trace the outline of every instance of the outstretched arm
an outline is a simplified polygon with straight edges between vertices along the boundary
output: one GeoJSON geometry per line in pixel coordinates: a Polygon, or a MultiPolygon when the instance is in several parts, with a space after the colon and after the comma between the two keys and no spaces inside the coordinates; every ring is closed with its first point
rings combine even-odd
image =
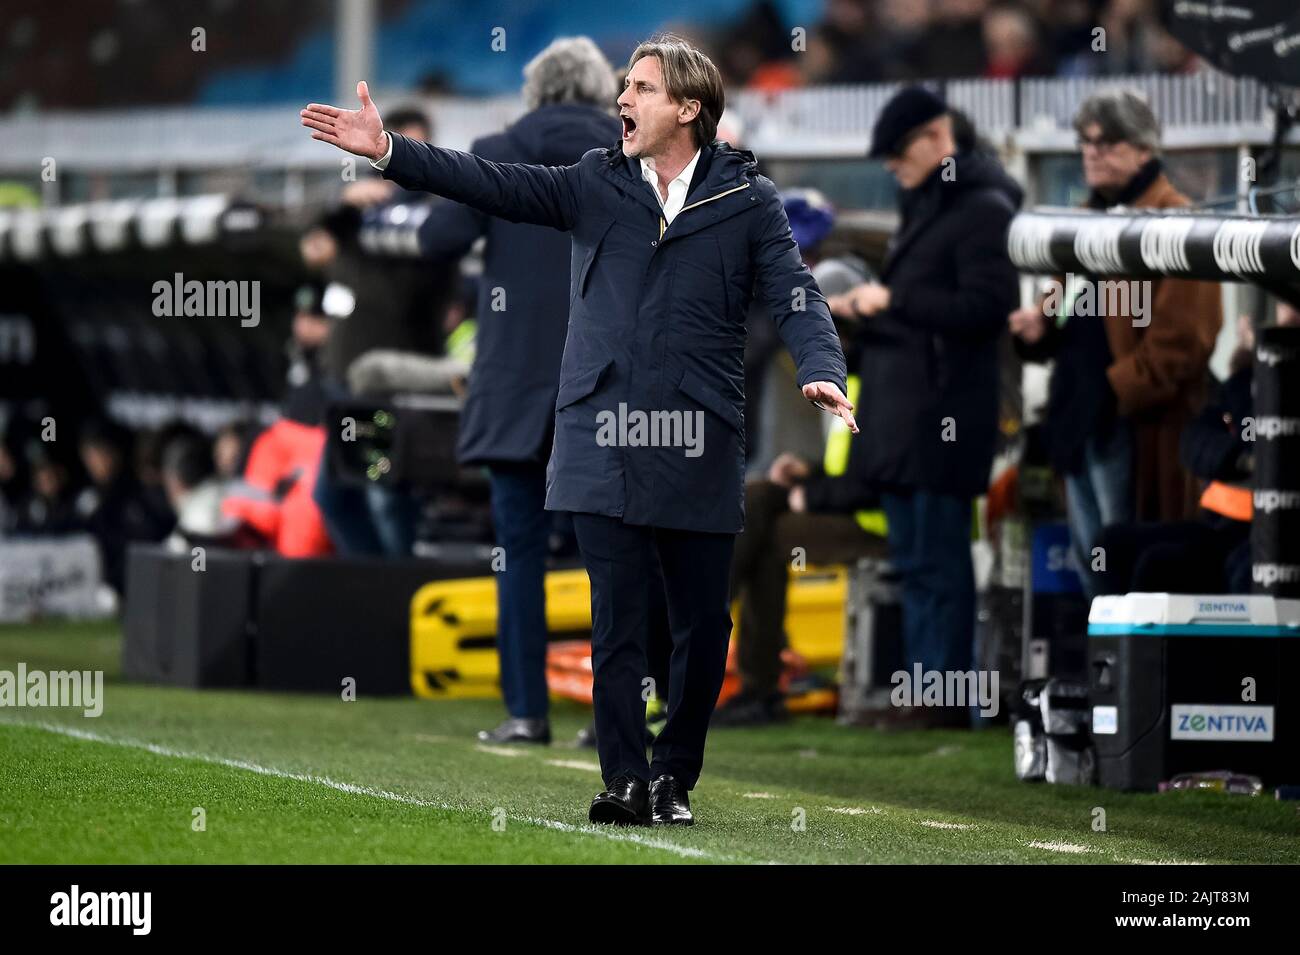
{"type": "Polygon", "coordinates": [[[563,230],[571,229],[577,220],[577,166],[557,167],[538,165],[493,163],[468,153],[436,147],[384,131],[381,118],[364,81],[357,88],[361,109],[345,110],[322,104],[310,104],[300,112],[302,125],[313,130],[311,137],[376,162],[388,156],[383,176],[405,187],[436,193],[507,220],[549,226],[563,230]]]}

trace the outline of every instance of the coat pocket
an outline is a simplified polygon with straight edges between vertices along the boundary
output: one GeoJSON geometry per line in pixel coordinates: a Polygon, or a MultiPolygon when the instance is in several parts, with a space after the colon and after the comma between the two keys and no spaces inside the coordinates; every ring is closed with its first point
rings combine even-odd
{"type": "Polygon", "coordinates": [[[743,414],[733,403],[710,386],[700,377],[687,369],[683,375],[678,386],[679,390],[722,420],[738,433],[744,434],[743,414]]]}
{"type": "Polygon", "coordinates": [[[582,298],[586,295],[590,272],[599,252],[600,247],[609,231],[616,221],[612,219],[599,229],[598,233],[592,242],[583,260],[574,282],[572,292],[571,299],[582,298]]]}
{"type": "Polygon", "coordinates": [[[612,359],[606,359],[604,362],[561,381],[557,394],[556,412],[585,398],[594,393],[600,385],[605,373],[612,363],[612,359]]]}

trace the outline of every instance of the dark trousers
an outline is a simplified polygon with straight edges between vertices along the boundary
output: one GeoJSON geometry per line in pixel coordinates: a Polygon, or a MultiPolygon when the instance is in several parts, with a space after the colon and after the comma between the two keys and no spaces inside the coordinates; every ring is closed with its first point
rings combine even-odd
{"type": "Polygon", "coordinates": [[[741,599],[737,656],[742,679],[742,696],[752,699],[767,699],[778,693],[778,683],[782,668],[781,651],[788,644],[784,625],[790,572],[795,548],[802,548],[807,560],[813,563],[848,563],[867,556],[883,556],[887,549],[884,539],[863,530],[851,514],[795,513],[788,509],[789,490],[767,481],[755,481],[746,486],[746,526],[736,543],[736,554],[731,577],[731,594],[741,599]]]}
{"type": "Polygon", "coordinates": [[[971,549],[972,500],[968,497],[917,490],[903,494],[892,493],[882,496],[888,525],[891,562],[899,578],[902,604],[905,667],[920,663],[925,670],[964,671],[972,668],[974,646],[975,591],[971,549]]]}
{"type": "Polygon", "coordinates": [[[552,515],[545,511],[545,464],[498,464],[490,468],[491,504],[497,545],[503,548],[504,567],[496,572],[498,623],[497,641],[502,692],[508,713],[515,718],[544,718],[548,713],[548,696],[545,669],[548,634],[545,607],[545,569],[552,515]]]}
{"type": "Polygon", "coordinates": [[[728,579],[736,535],[672,530],[624,524],[619,518],[575,513],[574,522],[578,543],[591,583],[595,727],[601,767],[606,786],[617,776],[632,775],[647,780],[669,772],[689,789],[695,785],[701,770],[708,724],[722,686],[731,627],[728,603],[728,579]],[[666,724],[654,743],[652,760],[647,760],[645,744],[645,707],[651,692],[666,702],[666,724]],[[655,640],[669,639],[672,652],[662,653],[655,640]],[[651,665],[653,660],[667,660],[666,675],[662,663],[651,665]]]}

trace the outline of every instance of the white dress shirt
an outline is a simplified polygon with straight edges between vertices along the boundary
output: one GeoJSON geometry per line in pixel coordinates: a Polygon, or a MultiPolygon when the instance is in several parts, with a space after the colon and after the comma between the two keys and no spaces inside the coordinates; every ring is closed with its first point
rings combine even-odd
{"type": "Polygon", "coordinates": [[[660,192],[654,162],[643,158],[640,162],[643,177],[649,182],[663,210],[665,222],[670,224],[683,207],[700,154],[699,149],[678,176],[668,183],[668,196],[665,201],[660,192]]]}
{"type": "Polygon", "coordinates": [[[382,171],[385,170],[391,158],[393,149],[393,141],[391,135],[385,130],[385,136],[388,142],[388,148],[384,155],[378,160],[370,160],[370,164],[375,168],[382,171]]]}

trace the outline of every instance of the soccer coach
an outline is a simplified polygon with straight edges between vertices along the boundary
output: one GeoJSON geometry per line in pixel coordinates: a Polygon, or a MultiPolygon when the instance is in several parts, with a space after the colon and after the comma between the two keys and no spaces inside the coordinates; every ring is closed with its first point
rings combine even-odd
{"type": "Polygon", "coordinates": [[[594,701],[597,742],[605,788],[589,807],[592,822],[624,824],[691,824],[688,794],[700,774],[709,720],[722,684],[730,630],[728,583],[735,536],[743,527],[744,428],[743,353],[747,308],[754,294],[769,308],[798,367],[803,395],[858,430],[845,391],[846,364],[828,309],[798,251],[775,185],[757,173],[753,155],[713,139],[725,103],[720,74],[708,57],[677,37],[661,36],[636,47],[618,103],[623,130],[620,144],[590,150],[571,167],[497,163],[386,132],[364,82],[358,85],[359,111],[311,103],[300,115],[314,138],[367,158],[400,186],[433,192],[508,220],[546,225],[572,233],[570,313],[555,411],[555,432],[547,479],[547,509],[571,512],[592,589],[594,701]],[[647,644],[665,602],[672,647],[667,690],[667,721],[646,761],[647,644]],[[637,412],[649,419],[703,423],[686,448],[646,438],[634,428],[612,442],[600,419],[632,420],[637,412]]]}

